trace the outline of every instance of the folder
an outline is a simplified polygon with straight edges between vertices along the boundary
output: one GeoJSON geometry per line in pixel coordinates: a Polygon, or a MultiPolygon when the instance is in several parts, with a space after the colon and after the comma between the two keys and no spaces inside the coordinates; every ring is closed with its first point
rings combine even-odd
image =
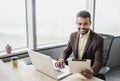
{"type": "Polygon", "coordinates": [[[71,73],[76,73],[81,72],[82,69],[90,69],[91,67],[90,68],[91,60],[86,59],[82,60],[73,59],[68,61],[70,72],[71,73]]]}

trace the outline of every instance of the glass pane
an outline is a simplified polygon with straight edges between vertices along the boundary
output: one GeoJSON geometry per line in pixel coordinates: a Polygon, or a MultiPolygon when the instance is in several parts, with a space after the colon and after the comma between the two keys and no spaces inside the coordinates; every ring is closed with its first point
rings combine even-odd
{"type": "Polygon", "coordinates": [[[12,49],[22,48],[27,46],[26,35],[26,21],[25,17],[26,19],[25,14],[25,0],[0,0],[0,51],[5,51],[5,47],[8,43],[9,44],[12,46],[12,49]]]}
{"type": "Polygon", "coordinates": [[[120,4],[120,0],[96,0],[96,11],[95,15],[96,13],[95,22],[95,31],[97,32],[109,34],[113,35],[120,34],[120,22],[119,24],[120,18],[120,14],[119,16],[120,12],[120,8],[119,10],[120,7],[119,2],[120,4]]]}
{"type": "Polygon", "coordinates": [[[53,43],[64,42],[68,41],[69,36],[71,32],[73,32],[76,28],[76,22],[75,17],[76,19],[76,13],[81,10],[86,9],[86,0],[36,0],[36,11],[37,27],[37,45],[51,44],[53,43]]]}

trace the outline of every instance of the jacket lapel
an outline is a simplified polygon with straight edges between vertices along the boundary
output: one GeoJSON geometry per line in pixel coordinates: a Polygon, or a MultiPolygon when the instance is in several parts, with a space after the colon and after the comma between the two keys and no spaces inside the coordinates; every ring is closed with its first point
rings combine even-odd
{"type": "Polygon", "coordinates": [[[84,50],[83,55],[84,57],[85,53],[87,50],[89,46],[92,41],[92,37],[93,33],[90,29],[90,34],[85,47],[84,50]]]}
{"type": "Polygon", "coordinates": [[[75,58],[78,58],[78,50],[79,38],[80,33],[78,31],[75,44],[75,58]]]}

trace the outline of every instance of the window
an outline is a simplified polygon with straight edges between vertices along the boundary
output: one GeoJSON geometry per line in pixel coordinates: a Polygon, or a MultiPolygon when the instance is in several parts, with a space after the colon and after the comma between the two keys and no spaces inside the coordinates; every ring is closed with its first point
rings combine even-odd
{"type": "Polygon", "coordinates": [[[114,35],[120,34],[120,22],[119,24],[120,18],[120,14],[119,16],[120,12],[120,9],[119,11],[120,4],[119,6],[120,1],[118,0],[96,0],[96,6],[95,21],[95,31],[100,33],[104,33],[114,35]]]}
{"type": "Polygon", "coordinates": [[[72,0],[36,0],[36,20],[37,26],[36,24],[37,28],[37,45],[42,45],[51,44],[55,43],[64,42],[68,41],[70,33],[74,31],[76,28],[76,13],[81,10],[86,9],[86,0],[74,0],[76,1],[72,0]]]}
{"type": "Polygon", "coordinates": [[[0,51],[5,51],[5,47],[8,43],[9,44],[12,46],[12,49],[16,49],[20,48],[27,47],[26,27],[25,7],[25,0],[0,0],[0,51]]]}

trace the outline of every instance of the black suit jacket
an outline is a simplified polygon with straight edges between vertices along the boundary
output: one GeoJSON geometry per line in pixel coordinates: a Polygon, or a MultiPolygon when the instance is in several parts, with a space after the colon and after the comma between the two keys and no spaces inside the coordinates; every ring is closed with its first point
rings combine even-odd
{"type": "MultiPolygon", "coordinates": [[[[96,33],[91,30],[90,29],[90,34],[84,50],[82,59],[90,59],[91,61],[91,66],[95,73],[95,75],[97,74],[100,69],[103,65],[103,42],[104,42],[102,37],[96,33]]],[[[75,58],[78,59],[78,49],[79,37],[80,33],[78,32],[74,32],[70,35],[70,39],[66,48],[63,52],[60,57],[64,59],[65,60],[70,56],[73,51],[73,53],[75,58]]]]}

